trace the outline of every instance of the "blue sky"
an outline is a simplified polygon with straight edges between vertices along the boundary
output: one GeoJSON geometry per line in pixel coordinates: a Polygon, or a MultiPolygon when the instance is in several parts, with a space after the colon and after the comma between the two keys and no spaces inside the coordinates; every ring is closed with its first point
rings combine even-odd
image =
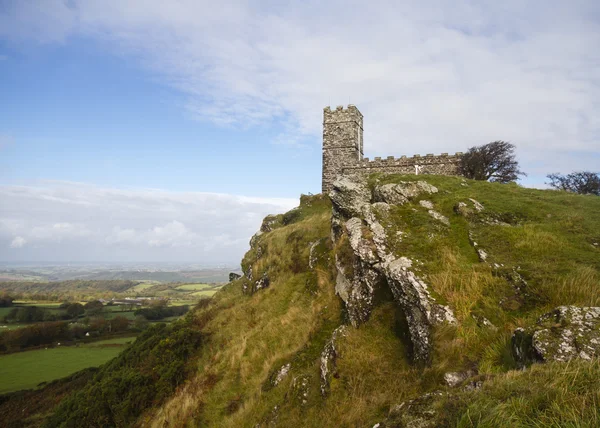
{"type": "Polygon", "coordinates": [[[203,1],[113,0],[0,0],[0,260],[237,262],[265,213],[285,211],[295,205],[299,194],[320,191],[322,107],[353,102],[365,115],[365,157],[462,151],[500,138],[515,143],[523,170],[529,173],[523,185],[541,187],[547,173],[599,168],[600,153],[600,6],[594,0],[527,2],[429,1],[316,2],[228,1],[218,4],[203,1]]]}
{"type": "Polygon", "coordinates": [[[250,127],[215,124],[192,116],[185,109],[185,95],[166,87],[157,76],[125,57],[112,54],[92,39],[75,37],[66,44],[16,47],[6,43],[0,44],[0,51],[5,58],[0,64],[0,90],[2,97],[0,108],[0,128],[14,143],[2,150],[2,178],[4,182],[21,183],[39,179],[49,179],[92,183],[109,187],[135,186],[190,191],[202,191],[276,197],[285,197],[318,190],[320,153],[316,136],[312,137],[306,146],[292,148],[272,143],[282,131],[277,123],[260,124],[250,127]]]}

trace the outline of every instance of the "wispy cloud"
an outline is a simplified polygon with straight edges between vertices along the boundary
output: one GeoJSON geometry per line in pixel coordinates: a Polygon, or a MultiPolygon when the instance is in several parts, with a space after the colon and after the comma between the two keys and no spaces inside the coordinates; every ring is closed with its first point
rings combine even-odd
{"type": "Polygon", "coordinates": [[[57,260],[83,260],[138,261],[142,260],[167,261],[237,262],[248,248],[249,237],[257,230],[263,217],[267,214],[287,211],[297,204],[297,200],[240,196],[223,194],[191,192],[174,192],[152,189],[119,189],[105,188],[79,183],[51,181],[31,186],[0,186],[0,256],[0,260],[57,260]]]}
{"type": "Polygon", "coordinates": [[[562,157],[569,152],[581,168],[593,168],[598,159],[587,155],[600,152],[600,3],[593,1],[513,1],[498,2],[459,0],[454,2],[340,1],[291,3],[228,1],[216,8],[208,1],[110,0],[49,0],[31,3],[14,2],[0,18],[0,37],[32,38],[42,43],[63,43],[71,34],[83,34],[106,41],[115,52],[139,61],[188,97],[187,108],[195,117],[224,125],[246,126],[273,121],[283,122],[287,133],[276,140],[294,146],[307,137],[318,140],[323,105],[356,103],[365,115],[365,147],[368,155],[450,152],[497,139],[514,141],[527,166],[542,161],[541,170],[562,170],[562,157]]]}

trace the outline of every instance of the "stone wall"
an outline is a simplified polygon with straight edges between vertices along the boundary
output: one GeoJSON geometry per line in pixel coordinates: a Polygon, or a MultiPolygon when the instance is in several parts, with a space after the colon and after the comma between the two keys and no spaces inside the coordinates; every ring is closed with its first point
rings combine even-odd
{"type": "Polygon", "coordinates": [[[348,174],[352,175],[373,173],[377,172],[401,174],[416,174],[459,175],[458,167],[462,153],[451,155],[445,153],[436,156],[429,154],[425,156],[415,155],[411,157],[402,156],[398,158],[391,156],[384,159],[377,157],[373,160],[363,157],[363,116],[355,105],[350,105],[345,109],[339,105],[334,111],[329,107],[324,107],[323,132],[323,153],[322,190],[325,194],[330,191],[333,183],[339,175],[348,174]]]}
{"type": "Polygon", "coordinates": [[[437,155],[429,154],[425,156],[415,155],[411,157],[402,156],[398,159],[391,156],[384,159],[377,157],[372,161],[365,157],[361,161],[345,165],[342,169],[342,174],[370,173],[379,172],[394,174],[414,174],[459,175],[458,168],[462,152],[451,155],[444,153],[437,155]]]}

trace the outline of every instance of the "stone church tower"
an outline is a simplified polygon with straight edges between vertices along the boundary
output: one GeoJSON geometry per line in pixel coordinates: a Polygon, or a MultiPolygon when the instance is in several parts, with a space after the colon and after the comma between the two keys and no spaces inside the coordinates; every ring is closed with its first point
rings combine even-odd
{"type": "Polygon", "coordinates": [[[346,166],[356,164],[363,160],[363,116],[355,105],[349,105],[345,110],[341,105],[332,111],[329,106],[324,108],[323,127],[323,159],[322,182],[322,192],[326,193],[330,190],[333,182],[346,166]]]}

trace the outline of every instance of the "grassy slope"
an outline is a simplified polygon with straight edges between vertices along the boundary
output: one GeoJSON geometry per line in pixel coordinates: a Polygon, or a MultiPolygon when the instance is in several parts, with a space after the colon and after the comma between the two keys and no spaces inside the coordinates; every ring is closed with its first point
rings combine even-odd
{"type": "MultiPolygon", "coordinates": [[[[372,184],[423,179],[438,187],[440,192],[428,197],[439,211],[450,219],[450,228],[433,219],[417,201],[391,210],[391,220],[381,219],[390,237],[404,231],[404,238],[390,244],[395,253],[418,261],[416,271],[427,280],[436,296],[454,309],[460,325],[436,330],[433,366],[421,370],[410,366],[405,355],[403,316],[392,301],[376,307],[369,322],[358,329],[350,329],[339,345],[338,376],[333,380],[329,397],[324,400],[319,395],[318,357],[332,330],[341,323],[339,299],[334,295],[333,251],[322,246],[321,261],[313,273],[304,265],[299,271],[293,259],[308,260],[309,243],[329,236],[330,204],[321,196],[305,199],[299,220],[260,237],[263,255],[256,261],[256,248],[249,251],[243,263],[252,265],[255,279],[268,269],[271,286],[250,296],[242,294],[240,279],[217,293],[211,305],[196,312],[198,326],[211,337],[200,360],[198,376],[159,411],[145,417],[159,425],[165,420],[175,424],[193,420],[208,426],[249,426],[276,418],[280,426],[364,426],[382,420],[392,405],[442,387],[444,372],[476,367],[485,376],[494,376],[493,388],[470,398],[444,404],[451,410],[442,412],[451,424],[464,420],[465,403],[494,412],[495,401],[502,398],[492,389],[498,388],[506,394],[532,383],[529,375],[512,371],[514,364],[509,349],[509,338],[515,327],[532,324],[542,312],[561,304],[599,305],[600,249],[592,244],[600,241],[600,198],[521,188],[520,186],[468,181],[465,187],[458,178],[432,176],[372,177],[372,184]],[[456,203],[473,197],[485,206],[485,211],[468,220],[452,211],[456,203]],[[480,262],[469,240],[468,231],[489,255],[489,262],[502,265],[498,270],[480,262]],[[291,373],[276,387],[267,386],[274,372],[288,361],[292,363],[291,373]],[[514,269],[528,282],[524,292],[518,292],[506,277],[514,269]],[[301,406],[297,384],[305,376],[309,381],[307,403],[301,406]],[[479,327],[474,316],[490,319],[497,328],[479,327]],[[510,225],[487,224],[492,218],[510,225]]],[[[536,367],[541,377],[555,377],[565,387],[578,380],[555,365],[536,367]]],[[[535,397],[531,395],[520,398],[525,409],[535,397]]],[[[554,397],[558,387],[545,390],[547,397],[554,397]]],[[[600,375],[597,364],[584,369],[600,375]]],[[[553,407],[561,402],[548,399],[553,407]]],[[[581,399],[577,392],[569,398],[581,399]]]]}
{"type": "Polygon", "coordinates": [[[139,425],[178,426],[184,424],[225,427],[254,426],[259,422],[277,421],[278,426],[371,426],[385,418],[391,406],[433,390],[444,389],[442,379],[444,372],[476,367],[488,381],[476,392],[454,392],[437,400],[441,423],[463,426],[597,426],[598,418],[600,365],[596,362],[539,365],[526,372],[516,372],[507,344],[514,327],[531,325],[540,314],[560,304],[599,305],[600,249],[592,244],[600,242],[600,198],[572,195],[559,192],[524,189],[517,186],[468,181],[465,187],[459,179],[435,176],[381,177],[379,183],[423,179],[438,187],[441,192],[427,197],[450,221],[449,228],[436,221],[416,202],[392,209],[390,220],[381,219],[391,238],[401,231],[404,239],[389,243],[394,252],[417,261],[415,268],[431,287],[434,294],[454,309],[460,325],[435,331],[433,366],[421,370],[410,365],[406,357],[404,317],[393,302],[385,299],[374,311],[369,321],[358,329],[350,329],[339,342],[338,374],[332,381],[330,395],[324,400],[319,392],[319,356],[332,331],[343,322],[342,308],[334,290],[333,250],[329,241],[331,205],[325,196],[303,197],[300,209],[282,216],[285,226],[260,236],[258,245],[247,253],[242,264],[251,268],[255,279],[267,271],[271,286],[252,295],[242,294],[243,278],[224,287],[209,303],[203,302],[189,318],[190,327],[202,332],[205,339],[199,353],[197,374],[182,385],[161,407],[147,410],[138,421],[139,425]],[[453,205],[470,197],[484,204],[486,210],[469,221],[453,212],[453,205]],[[469,240],[468,232],[489,255],[489,261],[503,266],[498,270],[480,262],[469,240]],[[292,363],[291,373],[274,388],[270,381],[278,369],[286,363],[292,363]],[[528,283],[521,293],[507,280],[514,268],[528,283]],[[309,247],[318,240],[316,268],[308,269],[309,247]],[[488,318],[496,329],[479,326],[473,316],[488,318]],[[485,223],[491,218],[510,224],[502,226],[485,223]]]}

